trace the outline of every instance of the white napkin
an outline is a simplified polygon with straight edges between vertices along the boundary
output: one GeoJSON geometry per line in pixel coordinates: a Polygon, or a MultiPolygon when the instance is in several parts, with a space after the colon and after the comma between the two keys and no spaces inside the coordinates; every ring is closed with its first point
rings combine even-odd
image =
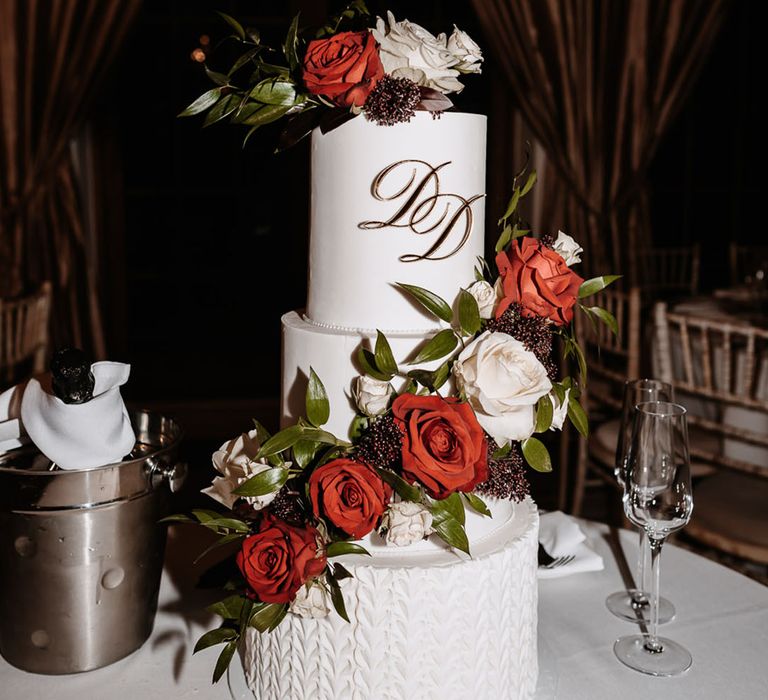
{"type": "MultiPolygon", "coordinates": [[[[32,379],[22,388],[13,388],[17,393],[0,403],[0,422],[0,427],[9,423],[8,430],[12,427],[9,422],[20,416],[21,422],[19,437],[25,431],[39,450],[62,469],[89,469],[120,461],[134,447],[135,435],[119,388],[129,379],[130,365],[113,362],[96,362],[91,367],[95,382],[92,400],[82,404],[66,404],[50,390],[50,375],[32,379]],[[20,412],[17,408],[19,391],[23,392],[20,399],[20,412]],[[2,414],[3,403],[7,404],[7,412],[2,414]]],[[[0,443],[0,451],[16,447],[21,443],[18,436],[0,443]]]]}
{"type": "Polygon", "coordinates": [[[605,566],[602,557],[592,550],[586,542],[586,537],[575,520],[560,511],[540,514],[539,540],[546,553],[555,558],[573,555],[574,559],[569,563],[550,569],[539,567],[538,572],[538,578],[555,578],[577,573],[602,570],[605,566]]]}
{"type": "Polygon", "coordinates": [[[17,448],[28,442],[20,420],[21,400],[27,382],[25,382],[0,393],[0,454],[9,450],[17,448]]]}

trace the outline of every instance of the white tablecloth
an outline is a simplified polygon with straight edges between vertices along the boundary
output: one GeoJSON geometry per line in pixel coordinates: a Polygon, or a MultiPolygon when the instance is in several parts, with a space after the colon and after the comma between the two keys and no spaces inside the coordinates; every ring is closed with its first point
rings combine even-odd
{"type": "MultiPolygon", "coordinates": [[[[612,646],[614,639],[637,628],[610,615],[603,602],[608,594],[622,587],[622,580],[609,545],[603,538],[608,529],[596,523],[582,523],[589,542],[605,559],[606,570],[540,581],[539,628],[540,682],[536,700],[616,700],[704,700],[708,699],[749,700],[768,697],[768,589],[739,574],[679,548],[667,546],[662,556],[662,591],[677,607],[677,619],[661,628],[662,632],[683,644],[693,653],[693,667],[682,677],[667,679],[650,678],[624,667],[613,655],[612,646]]],[[[140,650],[122,661],[96,671],[70,676],[45,676],[25,673],[0,660],[0,699],[11,700],[170,700],[196,698],[216,700],[251,700],[239,661],[233,660],[230,675],[211,687],[210,678],[220,647],[211,648],[192,656],[192,649],[197,638],[216,623],[213,617],[199,611],[199,602],[177,570],[164,573],[160,596],[160,608],[152,637],[140,650]]],[[[634,569],[637,537],[634,532],[620,533],[627,560],[634,569]]],[[[169,542],[169,561],[176,544],[169,542]]]]}

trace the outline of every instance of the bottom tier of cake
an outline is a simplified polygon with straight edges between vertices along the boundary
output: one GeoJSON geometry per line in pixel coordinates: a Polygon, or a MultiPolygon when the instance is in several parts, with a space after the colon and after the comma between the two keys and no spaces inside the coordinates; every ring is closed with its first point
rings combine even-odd
{"type": "Polygon", "coordinates": [[[249,630],[244,661],[249,686],[258,700],[467,700],[515,700],[533,697],[538,675],[536,639],[538,516],[535,504],[529,499],[515,506],[504,523],[472,546],[472,559],[460,558],[454,552],[439,549],[409,553],[406,547],[396,557],[348,558],[342,562],[355,576],[342,583],[350,623],[333,613],[322,619],[308,619],[290,615],[270,635],[249,630]]]}

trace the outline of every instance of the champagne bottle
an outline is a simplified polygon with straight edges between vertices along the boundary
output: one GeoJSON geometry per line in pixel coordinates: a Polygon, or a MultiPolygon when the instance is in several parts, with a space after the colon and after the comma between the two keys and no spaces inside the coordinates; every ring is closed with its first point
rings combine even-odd
{"type": "Polygon", "coordinates": [[[92,400],[95,380],[91,368],[91,361],[81,349],[65,347],[58,350],[53,357],[50,364],[53,391],[57,397],[67,404],[81,404],[92,400]]]}

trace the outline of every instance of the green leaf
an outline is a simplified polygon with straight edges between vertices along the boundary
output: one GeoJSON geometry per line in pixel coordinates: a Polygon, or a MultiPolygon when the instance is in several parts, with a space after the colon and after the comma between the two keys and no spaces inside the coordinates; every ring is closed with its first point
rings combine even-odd
{"type": "Polygon", "coordinates": [[[377,472],[383,481],[390,485],[403,500],[415,502],[419,503],[422,502],[422,491],[416,486],[410,484],[397,474],[387,469],[377,469],[377,472]]]}
{"type": "Polygon", "coordinates": [[[217,85],[222,87],[228,85],[228,77],[222,73],[214,71],[209,69],[207,65],[204,65],[205,72],[209,79],[217,85]]]}
{"type": "Polygon", "coordinates": [[[607,275],[605,276],[596,277],[583,282],[579,289],[578,298],[584,298],[592,295],[600,291],[617,280],[621,278],[621,275],[607,275]]]}
{"type": "Polygon", "coordinates": [[[207,509],[193,509],[192,512],[193,516],[197,519],[200,524],[204,524],[209,521],[220,518],[221,514],[219,512],[207,509]]]}
{"type": "Polygon", "coordinates": [[[521,192],[520,196],[523,197],[532,189],[537,180],[537,174],[535,170],[530,173],[524,186],[521,192]]]}
{"type": "Polygon", "coordinates": [[[200,523],[205,527],[214,531],[215,532],[219,532],[223,530],[233,530],[240,533],[248,533],[250,530],[247,524],[240,520],[232,518],[220,517],[219,518],[211,519],[200,523]]]}
{"type": "Polygon", "coordinates": [[[329,558],[351,554],[356,554],[370,556],[370,554],[363,546],[347,541],[339,541],[337,542],[333,542],[326,547],[326,556],[329,558]]]}
{"type": "Polygon", "coordinates": [[[586,438],[589,432],[588,419],[586,413],[576,398],[572,396],[569,396],[567,413],[571,422],[580,434],[586,438]]]}
{"type": "Polygon", "coordinates": [[[398,286],[409,294],[427,310],[447,323],[451,323],[453,315],[451,308],[443,298],[423,288],[413,285],[402,283],[397,283],[398,286]]]}
{"type": "Polygon", "coordinates": [[[445,362],[434,371],[430,371],[419,369],[415,369],[408,372],[407,376],[427,388],[430,392],[434,392],[447,381],[450,371],[449,362],[445,362]]]}
{"type": "Polygon", "coordinates": [[[285,115],[291,107],[283,105],[265,105],[260,105],[254,110],[242,110],[248,115],[243,118],[243,112],[237,118],[236,122],[257,128],[269,123],[273,122],[285,115]]]}
{"type": "Polygon", "coordinates": [[[250,618],[249,626],[253,627],[260,632],[271,631],[280,623],[287,613],[288,608],[288,604],[269,603],[257,608],[250,618]]]}
{"type": "Polygon", "coordinates": [[[508,443],[496,449],[492,455],[492,459],[500,460],[506,457],[511,451],[512,447],[512,443],[508,441],[508,443]]]}
{"type": "Polygon", "coordinates": [[[318,428],[308,427],[302,427],[302,434],[304,438],[324,444],[338,446],[349,446],[349,443],[338,439],[332,433],[318,428]]]}
{"type": "Polygon", "coordinates": [[[230,77],[243,67],[256,58],[261,49],[260,47],[255,47],[242,54],[235,62],[229,70],[227,74],[230,77]]]}
{"type": "Polygon", "coordinates": [[[458,305],[459,319],[459,323],[462,329],[467,335],[472,336],[480,330],[481,325],[481,321],[479,309],[477,301],[472,294],[462,288],[459,293],[459,301],[458,305]]]}
{"type": "Polygon", "coordinates": [[[315,456],[320,446],[317,442],[309,440],[300,440],[292,447],[292,452],[294,460],[299,467],[303,469],[307,467],[315,456]]]}
{"type": "Polygon", "coordinates": [[[587,375],[587,365],[585,356],[582,349],[578,343],[574,341],[573,344],[573,350],[576,357],[579,368],[580,376],[583,381],[586,381],[587,375]]]}
{"type": "Polygon", "coordinates": [[[598,306],[588,307],[589,312],[600,319],[611,331],[616,336],[618,336],[619,332],[618,324],[616,318],[608,311],[598,306]]]}
{"type": "Polygon", "coordinates": [[[544,395],[538,401],[536,413],[536,423],[534,432],[541,433],[547,431],[551,426],[554,412],[554,408],[551,400],[548,395],[544,395]]]}
{"type": "Polygon", "coordinates": [[[491,511],[482,499],[470,492],[461,494],[473,510],[482,515],[488,517],[493,517],[491,511]]]}
{"type": "Polygon", "coordinates": [[[281,452],[293,446],[298,440],[302,438],[302,427],[298,425],[294,425],[286,428],[277,433],[264,443],[257,454],[255,459],[258,459],[281,452]]]}
{"type": "Polygon", "coordinates": [[[186,117],[198,114],[213,106],[220,99],[222,91],[221,87],[216,87],[206,92],[199,97],[180,113],[176,116],[181,117],[186,117]]]}
{"type": "Polygon", "coordinates": [[[229,641],[220,654],[216,663],[213,675],[212,682],[215,683],[221,678],[227,669],[237,648],[237,640],[229,641]]]}
{"type": "Polygon", "coordinates": [[[232,595],[207,607],[207,610],[225,619],[234,620],[239,620],[245,599],[243,595],[238,594],[232,595]]]}
{"type": "Polygon", "coordinates": [[[433,521],[432,526],[439,537],[449,545],[464,552],[469,555],[470,553],[468,540],[463,525],[446,511],[438,510],[433,516],[433,521]]]}
{"type": "Polygon", "coordinates": [[[293,18],[283,45],[283,52],[289,65],[291,71],[295,70],[299,65],[298,48],[298,31],[299,13],[293,18]]]}
{"type": "Polygon", "coordinates": [[[377,366],[375,356],[372,352],[365,348],[360,346],[358,350],[358,361],[364,373],[376,379],[383,381],[389,381],[392,379],[392,375],[381,371],[377,366]]]}
{"type": "Polygon", "coordinates": [[[464,506],[459,493],[455,492],[445,498],[440,500],[433,501],[431,508],[433,515],[440,511],[444,511],[461,524],[464,525],[466,515],[464,506]]]}
{"type": "Polygon", "coordinates": [[[282,467],[272,467],[255,475],[233,490],[232,493],[239,496],[248,497],[258,497],[277,492],[287,481],[289,477],[289,471],[282,467]]]}
{"type": "Polygon", "coordinates": [[[512,239],[515,240],[524,236],[530,233],[530,229],[520,229],[516,223],[513,228],[512,235],[512,239]]]}
{"type": "Polygon", "coordinates": [[[513,227],[507,223],[498,238],[495,247],[496,254],[505,249],[512,239],[513,233],[513,227]]]}
{"type": "Polygon", "coordinates": [[[204,558],[209,553],[221,547],[229,544],[235,541],[242,540],[246,533],[231,533],[223,536],[204,550],[194,558],[193,564],[196,564],[204,558]]]}
{"type": "Polygon", "coordinates": [[[435,335],[422,347],[414,360],[408,364],[416,364],[433,361],[444,357],[452,352],[455,348],[458,342],[455,334],[452,329],[444,329],[435,335]]]}
{"type": "Polygon", "coordinates": [[[527,463],[535,470],[541,472],[550,472],[552,468],[550,456],[548,450],[542,442],[535,438],[530,437],[522,442],[522,449],[523,455],[527,463]]]}
{"type": "Polygon", "coordinates": [[[566,389],[561,384],[557,383],[553,383],[552,388],[558,399],[560,405],[562,405],[565,400],[566,393],[566,389]]]}
{"type": "Polygon", "coordinates": [[[292,80],[277,78],[268,78],[255,85],[249,93],[249,97],[254,100],[269,105],[293,106],[296,102],[296,87],[292,80]]]}
{"type": "Polygon", "coordinates": [[[241,24],[237,20],[230,16],[220,11],[216,11],[218,15],[228,23],[234,30],[239,39],[244,40],[246,35],[244,30],[241,24]]]}
{"type": "Polygon", "coordinates": [[[336,564],[330,565],[333,571],[333,577],[338,581],[345,579],[352,578],[353,576],[348,570],[339,563],[334,563],[336,564]]]}
{"type": "Polygon", "coordinates": [[[237,109],[239,102],[239,97],[234,94],[230,94],[219,101],[207,114],[203,123],[203,129],[225,118],[231,114],[237,109]]]}
{"type": "Polygon", "coordinates": [[[330,405],[325,388],[314,369],[310,367],[310,374],[305,401],[307,418],[314,426],[318,427],[323,425],[328,421],[330,414],[330,405]]]}
{"type": "Polygon", "coordinates": [[[194,523],[199,522],[184,514],[175,514],[163,518],[158,521],[161,524],[178,522],[189,523],[194,523]]]}
{"type": "Polygon", "coordinates": [[[520,188],[515,188],[514,192],[512,196],[509,201],[507,208],[501,218],[499,219],[498,224],[500,225],[513,214],[519,202],[521,196],[521,192],[520,188]]]}
{"type": "Polygon", "coordinates": [[[381,331],[377,331],[377,337],[375,345],[375,359],[376,365],[383,373],[393,375],[398,372],[398,367],[393,354],[389,343],[386,337],[381,331]]]}
{"type": "Polygon", "coordinates": [[[342,592],[338,582],[332,575],[327,575],[327,579],[330,589],[332,602],[336,611],[343,620],[350,622],[346,609],[342,592]]]}
{"type": "Polygon", "coordinates": [[[239,635],[236,629],[228,627],[221,627],[209,631],[202,635],[197,641],[193,650],[193,654],[215,645],[231,641],[237,639],[239,635]]]}
{"type": "Polygon", "coordinates": [[[368,429],[370,422],[368,416],[359,415],[355,415],[352,421],[349,432],[350,436],[353,441],[357,441],[362,435],[364,431],[368,429]]]}

